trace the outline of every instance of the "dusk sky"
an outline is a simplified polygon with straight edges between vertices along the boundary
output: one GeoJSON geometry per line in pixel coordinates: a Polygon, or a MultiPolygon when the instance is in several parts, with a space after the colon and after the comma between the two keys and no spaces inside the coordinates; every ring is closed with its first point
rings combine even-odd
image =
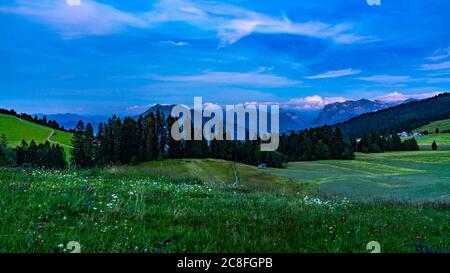
{"type": "Polygon", "coordinates": [[[393,101],[413,97],[426,97],[450,89],[450,1],[404,0],[382,0],[380,5],[369,6],[366,0],[254,0],[250,1],[234,0],[224,1],[162,0],[158,1],[142,0],[2,0],[0,6],[0,107],[31,113],[132,114],[141,112],[154,103],[176,103],[193,104],[193,96],[203,96],[203,101],[223,104],[253,102],[272,102],[299,109],[318,109],[331,102],[364,98],[393,101]]]}

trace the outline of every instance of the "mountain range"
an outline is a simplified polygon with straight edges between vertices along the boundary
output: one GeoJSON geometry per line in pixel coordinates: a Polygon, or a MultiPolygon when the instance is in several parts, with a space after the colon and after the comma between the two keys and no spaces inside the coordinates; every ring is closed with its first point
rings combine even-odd
{"type": "Polygon", "coordinates": [[[47,120],[54,120],[56,121],[67,130],[75,129],[78,122],[81,120],[86,124],[91,123],[95,129],[97,128],[99,123],[108,121],[108,116],[102,116],[98,115],[94,116],[81,115],[68,113],[60,114],[45,114],[39,113],[34,115],[39,116],[37,117],[41,118],[46,115],[47,120]]]}
{"type": "Polygon", "coordinates": [[[403,103],[407,103],[416,99],[409,99],[404,101],[386,102],[378,100],[373,101],[366,99],[361,99],[354,101],[350,100],[343,102],[338,102],[326,105],[317,118],[313,121],[311,125],[315,126],[330,125],[334,125],[346,121],[363,114],[368,113],[374,112],[398,105],[403,103]]]}
{"type": "Polygon", "coordinates": [[[391,134],[406,131],[411,131],[421,126],[428,124],[432,121],[450,119],[450,93],[443,93],[434,97],[426,99],[413,101],[408,101],[399,105],[374,112],[363,114],[339,124],[335,125],[340,128],[343,134],[347,137],[353,136],[360,137],[364,134],[376,131],[381,134],[391,134]]]}
{"type": "MultiPolygon", "coordinates": [[[[346,121],[363,114],[370,113],[415,100],[411,99],[405,101],[387,102],[376,100],[361,99],[354,101],[350,100],[343,102],[338,102],[326,105],[322,110],[310,111],[302,111],[294,109],[280,109],[280,131],[284,132],[287,131],[298,130],[325,125],[334,125],[346,121]]],[[[91,123],[96,129],[100,122],[107,122],[108,116],[87,116],[67,113],[65,114],[56,114],[46,115],[48,120],[55,120],[66,129],[74,129],[78,121],[82,120],[86,123],[91,123]]],[[[141,114],[145,116],[150,113],[156,114],[158,110],[166,116],[170,115],[172,109],[174,105],[164,104],[156,104],[141,114]]],[[[44,114],[35,114],[41,118],[44,114]]],[[[138,116],[134,116],[136,119],[138,116]]]]}

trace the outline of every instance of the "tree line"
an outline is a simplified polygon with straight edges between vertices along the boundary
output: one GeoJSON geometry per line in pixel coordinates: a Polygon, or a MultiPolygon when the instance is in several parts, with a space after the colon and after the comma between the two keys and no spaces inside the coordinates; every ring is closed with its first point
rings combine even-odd
{"type": "Polygon", "coordinates": [[[298,132],[293,131],[288,134],[283,134],[280,138],[280,145],[278,151],[287,156],[289,161],[305,161],[314,160],[337,159],[342,159],[349,160],[354,159],[354,151],[351,145],[345,141],[340,129],[331,127],[326,125],[321,127],[308,129],[298,132]]]}
{"type": "Polygon", "coordinates": [[[155,113],[150,113],[137,119],[127,117],[122,120],[115,115],[105,123],[99,123],[96,136],[91,124],[85,125],[81,120],[77,125],[73,135],[72,144],[72,166],[85,168],[97,166],[134,163],[155,160],[183,158],[213,158],[236,161],[248,164],[257,165],[263,162],[270,166],[279,167],[286,162],[286,157],[278,152],[260,152],[259,147],[261,140],[234,141],[202,140],[185,140],[175,141],[171,136],[170,130],[177,120],[170,115],[166,118],[159,110],[155,113]]]}
{"type": "Polygon", "coordinates": [[[56,121],[54,120],[48,120],[46,116],[45,115],[41,118],[40,118],[36,115],[32,116],[28,114],[24,113],[22,113],[18,114],[15,110],[9,110],[1,108],[0,110],[0,114],[10,115],[36,124],[52,128],[53,129],[69,132],[71,132],[71,130],[67,130],[56,121]]]}
{"type": "Polygon", "coordinates": [[[351,137],[350,142],[352,147],[354,151],[365,153],[379,153],[387,151],[418,151],[419,147],[417,142],[415,138],[406,139],[402,142],[401,138],[396,134],[389,135],[385,136],[380,135],[378,132],[374,131],[375,132],[364,134],[358,142],[354,136],[351,137]]]}
{"type": "Polygon", "coordinates": [[[33,139],[29,144],[24,140],[22,140],[21,144],[14,149],[8,147],[6,138],[3,134],[0,139],[0,166],[10,166],[27,167],[53,169],[62,169],[67,167],[67,163],[64,150],[59,144],[51,145],[47,140],[45,143],[37,144],[33,139]]]}
{"type": "MultiPolygon", "coordinates": [[[[261,139],[249,140],[248,131],[246,141],[196,140],[184,140],[176,141],[171,137],[170,130],[176,119],[170,116],[166,117],[159,111],[135,119],[127,117],[123,121],[115,115],[105,123],[100,123],[96,136],[91,124],[85,125],[81,120],[77,125],[73,135],[72,144],[72,166],[84,168],[98,166],[132,163],[170,158],[214,158],[234,161],[254,165],[263,163],[273,167],[280,167],[289,160],[349,159],[354,157],[350,144],[345,142],[339,129],[334,130],[328,126],[308,130],[298,133],[284,134],[280,139],[280,147],[278,151],[268,152],[260,152],[261,139]]],[[[223,139],[228,139],[225,132],[223,139]]]]}

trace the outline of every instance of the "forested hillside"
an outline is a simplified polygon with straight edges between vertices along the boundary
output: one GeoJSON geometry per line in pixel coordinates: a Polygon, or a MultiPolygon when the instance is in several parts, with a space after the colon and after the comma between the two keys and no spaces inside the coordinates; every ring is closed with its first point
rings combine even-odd
{"type": "Polygon", "coordinates": [[[373,113],[364,114],[348,121],[337,125],[336,126],[340,128],[345,137],[349,138],[350,136],[361,137],[363,134],[377,131],[381,134],[388,134],[397,133],[403,131],[411,131],[432,121],[450,118],[450,93],[445,93],[429,99],[419,101],[415,101],[393,107],[373,113]]]}

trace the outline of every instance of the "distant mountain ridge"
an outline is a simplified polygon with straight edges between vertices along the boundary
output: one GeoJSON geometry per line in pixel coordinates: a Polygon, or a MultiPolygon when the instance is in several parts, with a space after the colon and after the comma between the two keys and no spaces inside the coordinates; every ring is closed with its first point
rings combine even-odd
{"type": "Polygon", "coordinates": [[[414,99],[409,99],[405,101],[386,102],[378,100],[361,99],[356,101],[350,100],[343,102],[338,102],[326,105],[322,111],[319,115],[313,122],[314,126],[330,125],[334,125],[351,119],[360,115],[367,113],[375,112],[381,110],[404,103],[416,100],[414,99]]]}
{"type": "MultiPolygon", "coordinates": [[[[404,101],[386,102],[378,100],[361,99],[359,100],[350,100],[343,102],[338,102],[326,105],[322,110],[311,111],[299,110],[291,108],[284,108],[280,109],[280,132],[293,131],[299,131],[308,128],[316,127],[324,125],[328,125],[333,126],[367,113],[371,113],[386,109],[398,105],[416,101],[416,99],[409,99],[404,101]]],[[[107,122],[108,116],[87,116],[67,113],[65,114],[53,114],[45,115],[48,119],[56,121],[66,129],[74,129],[79,120],[83,120],[86,123],[91,123],[96,130],[100,122],[107,122]]],[[[140,114],[144,116],[151,113],[156,114],[158,110],[166,117],[170,115],[175,104],[156,104],[140,114]]],[[[44,116],[44,114],[37,114],[38,118],[44,116]]],[[[138,115],[132,116],[132,118],[137,119],[138,115]]]]}
{"type": "MultiPolygon", "coordinates": [[[[299,130],[307,128],[309,125],[311,120],[310,115],[303,115],[297,111],[289,110],[284,110],[283,108],[280,112],[280,131],[285,132],[283,131],[299,130]]],[[[147,115],[151,113],[156,114],[158,110],[162,114],[167,117],[171,114],[172,108],[176,105],[168,105],[156,104],[141,114],[143,116],[147,115]]]]}
{"type": "Polygon", "coordinates": [[[41,118],[45,116],[50,120],[54,120],[56,121],[67,130],[75,129],[78,122],[81,120],[86,124],[91,123],[95,130],[97,128],[99,123],[108,121],[108,117],[104,116],[87,116],[75,114],[68,113],[60,114],[45,114],[39,113],[35,115],[41,118]]]}

